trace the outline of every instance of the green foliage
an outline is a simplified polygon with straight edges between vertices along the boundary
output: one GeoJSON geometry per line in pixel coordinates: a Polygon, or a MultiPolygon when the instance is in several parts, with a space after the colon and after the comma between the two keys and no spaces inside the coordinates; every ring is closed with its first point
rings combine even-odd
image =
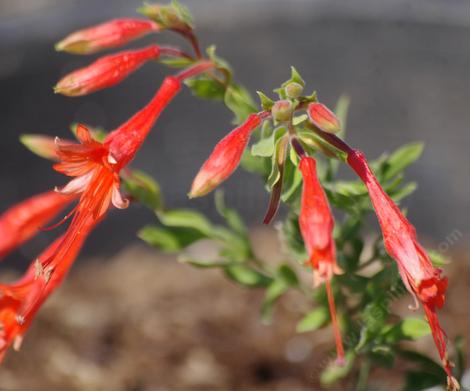
{"type": "MultiPolygon", "coordinates": [[[[324,287],[313,290],[309,279],[300,278],[299,270],[307,265],[309,259],[298,225],[302,177],[298,168],[299,158],[289,142],[295,138],[306,153],[316,157],[319,177],[332,207],[337,213],[334,233],[338,263],[344,273],[334,277],[333,287],[338,317],[345,343],[346,361],[343,366],[329,359],[322,364],[320,379],[322,384],[328,386],[348,376],[357,377],[357,391],[366,391],[369,372],[376,366],[391,368],[397,359],[410,362],[415,366],[407,373],[405,391],[445,384],[445,375],[439,364],[419,353],[403,350],[403,342],[419,339],[431,333],[426,320],[415,317],[402,318],[391,312],[392,304],[405,293],[396,267],[384,250],[381,237],[366,236],[366,221],[373,210],[367,189],[361,181],[337,179],[339,164],[348,156],[312,128],[305,110],[309,103],[317,101],[317,94],[303,95],[306,84],[297,70],[292,67],[290,78],[273,91],[295,112],[287,118],[276,117],[276,121],[268,120],[252,134],[251,143],[243,155],[241,167],[260,176],[264,182],[266,190],[286,205],[287,213],[279,219],[277,225],[284,258],[278,265],[257,258],[247,225],[235,210],[227,206],[221,191],[215,193],[215,207],[222,219],[223,224],[217,224],[195,210],[185,209],[165,209],[158,185],[145,174],[136,171],[124,178],[124,187],[127,193],[155,212],[157,220],[155,224],[144,227],[139,233],[139,237],[150,245],[163,251],[178,253],[180,261],[198,268],[217,268],[230,280],[244,287],[263,290],[264,297],[261,307],[261,316],[264,322],[270,322],[277,302],[291,291],[303,293],[305,303],[295,330],[300,333],[310,332],[329,325],[331,321],[328,302],[324,287]],[[216,255],[194,254],[194,245],[202,241],[211,241],[216,255]]],[[[271,110],[277,101],[258,91],[260,105],[255,103],[247,89],[235,83],[230,65],[217,55],[213,45],[206,50],[207,58],[216,64],[215,70],[184,81],[196,97],[222,102],[234,115],[235,124],[242,123],[252,113],[271,110]]],[[[404,171],[419,158],[423,150],[422,143],[410,143],[388,154],[384,154],[369,164],[384,189],[397,204],[416,189],[416,184],[405,180],[404,171]]],[[[342,125],[338,136],[344,139],[346,134],[349,99],[343,95],[338,101],[335,112],[342,125]]],[[[176,68],[189,66],[192,60],[168,58],[159,61],[176,68]]],[[[172,3],[171,8],[189,25],[193,22],[179,3],[172,3]]],[[[445,264],[443,257],[431,251],[430,256],[436,267],[445,264]]],[[[463,372],[463,357],[460,353],[459,366],[463,372]]],[[[147,8],[146,13],[159,11],[155,8],[147,8]]]]}

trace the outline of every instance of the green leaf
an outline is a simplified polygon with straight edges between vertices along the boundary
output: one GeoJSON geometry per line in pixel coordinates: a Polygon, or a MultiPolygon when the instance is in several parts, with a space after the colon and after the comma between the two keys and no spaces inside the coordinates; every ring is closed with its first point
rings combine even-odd
{"type": "Polygon", "coordinates": [[[383,173],[383,178],[382,180],[386,181],[392,178],[396,175],[400,173],[407,167],[417,160],[421,155],[423,151],[423,143],[411,143],[402,147],[397,150],[388,158],[384,164],[383,173]]]}
{"type": "Polygon", "coordinates": [[[235,117],[234,122],[238,124],[242,122],[251,114],[257,111],[256,106],[251,97],[248,91],[244,88],[234,84],[232,84],[226,88],[224,99],[225,105],[234,113],[235,117]]]}
{"type": "Polygon", "coordinates": [[[227,207],[224,198],[224,194],[222,190],[215,191],[215,205],[218,212],[225,220],[230,228],[234,230],[237,234],[246,239],[248,235],[248,230],[241,217],[235,210],[227,207]]]}
{"type": "Polygon", "coordinates": [[[141,171],[135,170],[131,170],[123,176],[123,187],[125,192],[129,194],[145,206],[153,210],[159,210],[163,208],[163,200],[159,184],[149,175],[141,171]]]}
{"type": "Polygon", "coordinates": [[[281,172],[284,168],[284,164],[285,160],[288,140],[287,135],[285,135],[277,139],[275,143],[274,153],[273,153],[271,161],[272,161],[271,172],[267,180],[267,185],[269,189],[272,189],[274,186],[282,177],[281,172]]]}
{"type": "Polygon", "coordinates": [[[291,288],[299,286],[299,281],[297,276],[295,272],[291,267],[286,264],[281,264],[278,268],[272,281],[269,285],[266,291],[265,297],[262,306],[261,311],[262,317],[264,322],[269,323],[271,318],[273,307],[276,301],[285,293],[291,288]]]}
{"type": "Polygon", "coordinates": [[[251,150],[251,154],[255,156],[266,157],[272,157],[276,150],[276,145],[279,139],[285,134],[286,134],[287,130],[284,126],[280,126],[275,129],[268,137],[263,138],[252,146],[251,150]]]}
{"type": "Polygon", "coordinates": [[[295,330],[299,333],[307,332],[316,330],[320,328],[327,323],[330,317],[328,309],[325,307],[318,307],[306,315],[299,321],[295,330]]]}
{"type": "Polygon", "coordinates": [[[404,340],[416,340],[421,338],[430,334],[431,332],[430,328],[428,324],[425,320],[417,318],[410,317],[404,319],[398,324],[394,326],[385,333],[384,337],[386,342],[392,344],[404,340]]]}
{"type": "Polygon", "coordinates": [[[285,249],[299,262],[304,263],[308,258],[302,238],[300,233],[300,229],[298,223],[298,215],[291,212],[287,217],[282,224],[280,232],[281,242],[285,249]]]}
{"type": "Polygon", "coordinates": [[[178,258],[181,263],[185,263],[198,268],[217,268],[226,267],[232,264],[231,263],[231,262],[224,260],[200,259],[196,259],[187,255],[183,255],[178,258]]]}
{"type": "Polygon", "coordinates": [[[347,376],[350,372],[353,367],[355,356],[353,352],[347,352],[345,358],[345,365],[340,365],[335,362],[331,362],[327,367],[321,374],[320,379],[321,385],[328,386],[333,384],[339,380],[347,376]]]}
{"type": "Polygon", "coordinates": [[[296,116],[293,118],[292,123],[295,126],[297,126],[301,124],[307,120],[308,118],[309,117],[305,114],[301,114],[303,115],[296,116]]]}
{"type": "Polygon", "coordinates": [[[284,180],[283,191],[280,199],[284,202],[290,201],[295,194],[300,193],[302,181],[302,176],[301,172],[297,168],[297,166],[293,164],[291,160],[287,160],[286,163],[284,173],[284,180]]]}
{"type": "Polygon", "coordinates": [[[250,287],[265,287],[270,284],[271,280],[268,276],[251,268],[246,265],[242,264],[237,264],[224,268],[226,274],[229,278],[243,286],[250,287]]]}
{"type": "Polygon", "coordinates": [[[206,75],[202,75],[197,77],[188,79],[184,81],[184,82],[190,89],[195,96],[206,99],[213,100],[220,100],[224,99],[225,93],[225,87],[217,81],[206,75]]]}
{"type": "Polygon", "coordinates": [[[414,371],[407,371],[405,378],[405,384],[404,391],[413,391],[426,390],[439,385],[444,385],[445,381],[443,382],[441,377],[430,373],[414,371]]]}
{"type": "Polygon", "coordinates": [[[274,101],[268,97],[263,93],[261,91],[257,91],[257,93],[260,99],[262,109],[267,111],[271,110],[272,106],[274,105],[274,101]]]}
{"type": "Polygon", "coordinates": [[[193,229],[157,227],[158,226],[150,225],[141,229],[138,233],[138,237],[146,242],[150,245],[166,252],[177,252],[185,248],[196,241],[204,237],[201,233],[193,229]]]}
{"type": "Polygon", "coordinates": [[[169,227],[178,227],[191,228],[199,232],[207,237],[212,237],[214,234],[214,227],[210,221],[202,214],[198,212],[192,210],[186,209],[177,209],[169,211],[157,213],[158,217],[163,224],[169,227]]]}
{"type": "Polygon", "coordinates": [[[253,156],[247,149],[243,154],[242,159],[240,164],[242,168],[249,172],[255,173],[260,175],[264,178],[267,178],[270,172],[271,168],[271,159],[257,156],[253,156]]]}
{"type": "Polygon", "coordinates": [[[448,259],[446,259],[443,255],[436,251],[431,249],[426,249],[427,252],[431,260],[432,264],[436,267],[442,267],[449,264],[450,263],[448,259]]]}

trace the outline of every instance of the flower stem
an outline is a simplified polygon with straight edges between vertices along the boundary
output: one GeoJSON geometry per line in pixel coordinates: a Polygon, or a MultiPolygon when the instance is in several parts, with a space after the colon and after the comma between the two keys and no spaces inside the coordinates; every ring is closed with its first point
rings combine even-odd
{"type": "Polygon", "coordinates": [[[185,58],[189,60],[195,60],[192,56],[185,52],[179,49],[170,47],[163,46],[159,48],[160,50],[160,54],[168,56],[175,57],[185,58]]]}
{"type": "Polygon", "coordinates": [[[202,58],[202,54],[199,43],[198,39],[194,33],[191,29],[187,29],[173,28],[172,30],[177,33],[178,33],[188,40],[191,45],[192,46],[197,58],[200,59],[202,58]]]}
{"type": "Polygon", "coordinates": [[[216,66],[215,65],[212,61],[202,61],[197,63],[193,66],[186,69],[177,74],[175,77],[181,82],[187,79],[198,75],[207,71],[208,70],[212,69],[216,66]]]}

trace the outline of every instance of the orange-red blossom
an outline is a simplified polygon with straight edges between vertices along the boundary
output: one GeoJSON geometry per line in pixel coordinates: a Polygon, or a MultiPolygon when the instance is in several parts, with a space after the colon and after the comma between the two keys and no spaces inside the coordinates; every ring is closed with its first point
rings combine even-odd
{"type": "Polygon", "coordinates": [[[335,243],[333,237],[334,219],[325,193],[318,179],[316,169],[316,161],[313,157],[302,156],[298,167],[302,173],[303,181],[303,186],[299,219],[299,226],[309,257],[309,263],[313,269],[314,287],[325,282],[332,324],[335,337],[337,353],[337,359],[340,364],[344,361],[344,350],[340,330],[337,319],[334,298],[331,286],[331,280],[334,274],[341,274],[342,271],[337,264],[335,243]]]}
{"type": "Polygon", "coordinates": [[[58,190],[54,197],[66,199],[73,197],[79,197],[78,203],[70,215],[72,220],[66,232],[41,254],[31,265],[23,278],[15,283],[0,285],[0,361],[9,346],[13,344],[15,348],[19,348],[22,338],[34,315],[44,301],[63,279],[76,257],[84,241],[93,229],[105,216],[111,204],[118,208],[126,208],[129,202],[121,195],[119,173],[133,158],[162,111],[180,89],[182,77],[167,77],[149,104],[116,130],[110,133],[103,143],[94,140],[89,130],[82,125],[78,125],[76,133],[79,143],[56,139],[56,156],[59,161],[53,167],[58,171],[73,178],[68,184],[58,190]]]}
{"type": "Polygon", "coordinates": [[[433,337],[445,370],[448,376],[448,390],[455,390],[459,389],[458,383],[452,375],[452,365],[447,356],[446,337],[444,332],[439,323],[436,311],[445,304],[445,295],[448,283],[447,278],[441,276],[442,270],[434,267],[427,253],[418,241],[415,229],[381,187],[371,170],[364,155],[360,152],[351,150],[348,155],[347,162],[366,185],[381,227],[385,248],[390,255],[397,263],[400,274],[405,286],[415,299],[416,309],[421,301],[432,332],[433,337]]]}

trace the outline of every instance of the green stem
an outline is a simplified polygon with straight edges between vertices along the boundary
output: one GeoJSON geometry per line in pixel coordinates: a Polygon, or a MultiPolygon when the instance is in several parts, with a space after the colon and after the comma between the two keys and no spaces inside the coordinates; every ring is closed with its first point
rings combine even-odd
{"type": "Polygon", "coordinates": [[[355,391],[367,391],[367,387],[370,371],[371,365],[369,359],[364,359],[362,362],[359,370],[358,379],[355,391]]]}

